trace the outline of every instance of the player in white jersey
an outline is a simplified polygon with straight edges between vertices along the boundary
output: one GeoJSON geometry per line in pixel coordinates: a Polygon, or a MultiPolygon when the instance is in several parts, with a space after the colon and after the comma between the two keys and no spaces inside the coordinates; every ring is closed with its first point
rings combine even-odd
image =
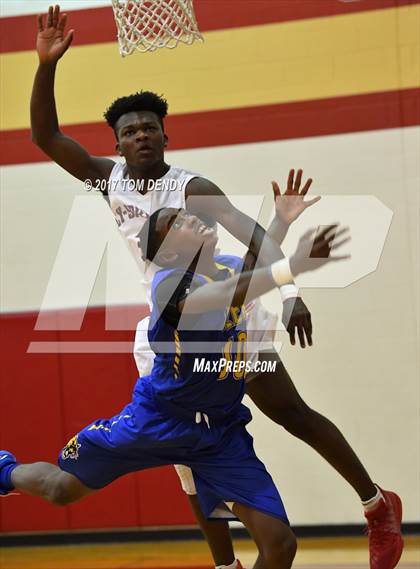
{"type": "MultiPolygon", "coordinates": [[[[137,236],[146,219],[155,211],[163,207],[186,208],[185,188],[195,178],[203,178],[198,174],[172,165],[164,176],[160,177],[160,189],[156,189],[143,193],[133,192],[128,183],[129,177],[126,164],[116,163],[111,172],[107,186],[109,188],[107,198],[120,231],[125,239],[141,271],[142,277],[142,282],[145,287],[148,301],[151,309],[150,286],[155,269],[152,263],[146,264],[140,256],[137,236]]],[[[272,345],[274,332],[276,328],[277,316],[264,308],[260,301],[256,300],[249,304],[247,308],[248,318],[249,339],[250,346],[262,345],[270,349],[272,345]]],[[[138,323],[135,343],[134,356],[140,376],[144,376],[150,373],[153,365],[154,354],[149,345],[147,335],[149,316],[138,323]]],[[[249,357],[249,361],[255,361],[258,356],[258,350],[254,347],[249,357]]],[[[317,200],[306,201],[306,207],[317,200]]],[[[303,207],[303,199],[298,208],[303,207]]]]}
{"type": "MultiPolygon", "coordinates": [[[[134,248],[134,237],[147,215],[163,206],[184,207],[202,217],[204,196],[206,214],[226,228],[236,238],[248,246],[251,237],[250,249],[257,255],[260,251],[273,262],[282,257],[278,247],[253,220],[236,209],[216,185],[202,177],[170,167],[164,160],[164,150],[168,142],[164,129],[164,119],[167,113],[167,102],[153,93],[144,92],[121,98],[114,102],[106,113],[106,120],[113,129],[117,140],[116,150],[125,160],[125,166],[116,165],[113,160],[92,156],[74,140],[63,135],[59,128],[54,96],[54,81],[57,62],[70,46],[74,31],[65,33],[66,18],[57,7],[50,9],[45,23],[40,15],[38,19],[37,49],[40,62],[35,78],[31,102],[31,122],[34,141],[47,155],[79,180],[97,180],[109,190],[104,192],[112,208],[121,232],[129,244],[134,248]],[[147,183],[161,181],[173,175],[179,176],[185,183],[178,196],[172,195],[180,190],[147,192],[147,183]],[[125,193],[113,187],[112,179],[126,180],[127,189],[125,193]],[[140,186],[133,192],[129,191],[129,180],[140,186]]],[[[277,362],[276,372],[260,374],[247,384],[247,393],[261,411],[292,434],[309,444],[331,464],[351,485],[362,500],[368,522],[370,539],[371,569],[391,569],[395,567],[402,549],[400,530],[401,516],[396,495],[390,492],[382,491],[374,484],[356,455],[336,426],[311,408],[302,400],[274,349],[258,353],[259,360],[269,359],[277,362]]],[[[223,522],[206,522],[201,514],[196,496],[190,495],[190,501],[211,548],[216,565],[235,568],[234,556],[227,524],[223,522]]],[[[293,345],[296,331],[301,345],[312,344],[312,327],[310,314],[301,298],[287,298],[290,292],[286,290],[283,313],[288,320],[288,330],[293,345]]],[[[296,177],[289,175],[288,190],[303,204],[301,193],[307,193],[308,183],[300,192],[301,174],[300,170],[296,177]]]]}

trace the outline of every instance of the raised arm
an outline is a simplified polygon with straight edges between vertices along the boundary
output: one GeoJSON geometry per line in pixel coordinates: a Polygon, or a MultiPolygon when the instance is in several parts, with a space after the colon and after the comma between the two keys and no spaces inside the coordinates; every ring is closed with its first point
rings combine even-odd
{"type": "Polygon", "coordinates": [[[293,168],[289,172],[287,184],[287,188],[282,195],[278,183],[274,181],[272,183],[276,213],[266,232],[281,246],[291,224],[309,207],[315,204],[321,199],[319,196],[305,201],[306,196],[312,183],[312,178],[308,179],[300,191],[303,170],[298,170],[295,179],[295,172],[293,168]]]}
{"type": "MultiPolygon", "coordinates": [[[[272,239],[258,223],[233,206],[233,205],[219,187],[204,178],[193,178],[186,187],[187,209],[193,213],[199,215],[204,212],[227,229],[231,234],[248,247],[251,252],[258,260],[259,266],[266,266],[277,260],[285,258],[277,243],[272,239]]],[[[291,344],[295,346],[295,336],[297,331],[301,347],[305,347],[306,342],[312,346],[312,324],[310,312],[301,298],[297,296],[299,290],[294,287],[289,287],[292,291],[287,290],[287,294],[282,294],[283,306],[283,322],[289,334],[291,344]]]]}
{"type": "Polygon", "coordinates": [[[339,229],[335,224],[323,230],[314,240],[315,230],[311,229],[302,236],[295,252],[292,256],[275,262],[268,267],[247,271],[223,281],[206,284],[196,289],[178,303],[178,310],[185,314],[202,313],[231,306],[241,306],[244,302],[248,302],[262,295],[276,287],[290,283],[298,274],[318,269],[328,263],[349,258],[349,255],[330,255],[331,251],[335,251],[350,239],[346,228],[339,229]]]}
{"type": "MultiPolygon", "coordinates": [[[[322,198],[318,197],[305,201],[306,195],[312,183],[312,179],[308,178],[301,191],[302,170],[298,170],[295,181],[295,172],[293,168],[289,172],[287,187],[283,195],[281,192],[278,183],[272,180],[272,187],[274,196],[275,208],[275,215],[266,232],[277,244],[281,246],[291,224],[309,207],[318,202],[322,198]]],[[[250,269],[255,267],[257,259],[249,250],[245,258],[245,266],[250,269]]]]}
{"type": "Polygon", "coordinates": [[[59,6],[50,7],[45,22],[42,15],[38,15],[38,30],[36,47],[39,58],[39,66],[35,76],[30,106],[31,116],[32,139],[50,158],[78,179],[83,180],[87,178],[96,179],[108,178],[114,165],[112,160],[104,158],[91,156],[81,145],[71,138],[66,136],[60,131],[57,114],[54,93],[54,85],[56,68],[58,61],[64,54],[70,46],[73,36],[73,30],[65,31],[67,18],[66,14],[60,14],[59,6]]]}
{"type": "Polygon", "coordinates": [[[186,189],[187,209],[192,213],[199,215],[203,213],[210,216],[241,242],[246,245],[253,254],[257,256],[261,265],[267,265],[285,257],[278,246],[273,240],[257,222],[236,208],[219,187],[210,181],[203,178],[194,178],[188,184],[186,189]]]}

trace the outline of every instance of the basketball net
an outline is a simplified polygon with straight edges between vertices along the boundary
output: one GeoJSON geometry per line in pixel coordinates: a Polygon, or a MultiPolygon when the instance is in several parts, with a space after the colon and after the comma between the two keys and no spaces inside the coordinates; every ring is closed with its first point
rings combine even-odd
{"type": "Polygon", "coordinates": [[[123,57],[131,54],[136,50],[141,52],[154,51],[162,47],[175,48],[180,42],[190,45],[196,40],[204,41],[198,29],[191,0],[111,0],[118,31],[118,40],[120,53],[123,57]]]}

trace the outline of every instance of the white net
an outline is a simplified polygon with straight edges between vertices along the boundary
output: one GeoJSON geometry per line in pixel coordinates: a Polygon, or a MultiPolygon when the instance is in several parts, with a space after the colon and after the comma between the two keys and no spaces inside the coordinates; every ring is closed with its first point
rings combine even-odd
{"type": "Polygon", "coordinates": [[[143,52],[152,51],[163,47],[174,48],[180,43],[191,44],[197,39],[203,40],[198,28],[191,0],[111,0],[118,31],[118,39],[121,56],[128,56],[136,50],[143,52]]]}

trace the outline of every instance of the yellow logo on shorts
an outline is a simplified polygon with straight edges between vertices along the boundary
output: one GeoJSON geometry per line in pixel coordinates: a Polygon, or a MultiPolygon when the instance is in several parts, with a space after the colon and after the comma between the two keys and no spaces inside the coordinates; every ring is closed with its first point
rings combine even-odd
{"type": "Polygon", "coordinates": [[[78,450],[81,446],[78,442],[77,435],[76,435],[69,441],[62,451],[62,457],[64,460],[69,458],[71,459],[75,459],[75,460],[79,458],[78,450]]]}

